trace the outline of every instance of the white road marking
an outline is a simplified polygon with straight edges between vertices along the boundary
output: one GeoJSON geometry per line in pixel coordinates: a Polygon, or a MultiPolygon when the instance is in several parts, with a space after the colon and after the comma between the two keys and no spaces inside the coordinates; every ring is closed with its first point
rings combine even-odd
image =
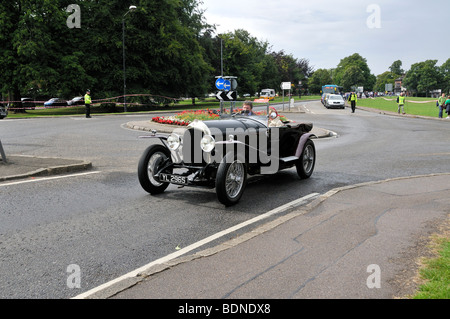
{"type": "Polygon", "coordinates": [[[282,212],[290,208],[293,208],[301,205],[307,201],[319,195],[318,193],[313,193],[276,208],[266,213],[219,232],[204,239],[192,244],[173,253],[152,262],[137,269],[90,290],[74,297],[71,299],[84,299],[123,280],[135,277],[152,266],[165,263],[215,240],[225,235],[262,220],[282,212]]]}
{"type": "Polygon", "coordinates": [[[0,187],[7,186],[17,185],[21,184],[38,182],[51,180],[67,178],[83,176],[101,173],[100,171],[96,171],[92,172],[80,173],[77,174],[65,175],[49,177],[43,177],[41,178],[37,177],[33,179],[22,180],[13,182],[0,183],[0,187]]]}

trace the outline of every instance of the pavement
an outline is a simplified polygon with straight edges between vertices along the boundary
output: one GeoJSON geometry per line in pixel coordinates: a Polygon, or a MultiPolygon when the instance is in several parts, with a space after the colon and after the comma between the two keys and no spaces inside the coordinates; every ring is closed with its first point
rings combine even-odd
{"type": "MultiPolygon", "coordinates": [[[[450,230],[450,173],[437,174],[397,178],[354,185],[334,189],[324,194],[313,194],[256,217],[260,221],[254,229],[238,235],[231,229],[213,238],[176,250],[171,254],[75,297],[79,299],[278,299],[340,298],[383,299],[402,298],[414,292],[417,286],[418,258],[431,255],[428,246],[432,234],[438,233],[448,237],[450,230]],[[214,239],[226,239],[223,243],[214,245],[214,239]]],[[[37,176],[63,173],[91,168],[91,163],[81,160],[9,155],[5,148],[7,162],[0,160],[0,182],[37,176]]],[[[129,122],[127,127],[146,131],[171,129],[166,126],[147,122],[129,122]]],[[[320,138],[334,136],[334,132],[314,127],[314,132],[320,138]]]]}
{"type": "Polygon", "coordinates": [[[0,182],[14,180],[32,178],[43,176],[47,176],[66,173],[70,173],[90,169],[92,166],[91,162],[83,160],[58,158],[42,157],[23,155],[9,155],[5,149],[6,162],[4,158],[0,158],[0,182]]]}

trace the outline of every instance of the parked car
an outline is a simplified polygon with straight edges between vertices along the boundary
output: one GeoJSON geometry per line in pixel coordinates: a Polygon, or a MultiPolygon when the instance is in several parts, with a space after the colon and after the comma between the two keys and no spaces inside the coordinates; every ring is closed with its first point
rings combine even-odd
{"type": "Polygon", "coordinates": [[[326,101],[330,94],[331,93],[324,93],[323,95],[322,93],[321,101],[324,106],[326,105],[326,101]]]}
{"type": "Polygon", "coordinates": [[[263,98],[271,100],[275,99],[276,95],[275,90],[273,89],[262,89],[260,93],[260,98],[263,98]]]}
{"type": "Polygon", "coordinates": [[[188,127],[176,129],[169,136],[160,134],[155,131],[148,138],[159,139],[162,144],[154,144],[148,147],[142,155],[138,165],[138,176],[140,184],[144,190],[153,195],[164,192],[169,184],[215,188],[218,200],[226,206],[236,204],[242,196],[247,183],[247,175],[268,174],[273,174],[281,170],[296,167],[296,172],[300,178],[309,178],[313,173],[316,157],[316,150],[312,138],[316,136],[310,132],[314,124],[308,123],[282,122],[275,109],[270,109],[270,116],[246,116],[242,114],[224,115],[218,120],[200,121],[193,121],[188,127]]]}
{"type": "Polygon", "coordinates": [[[1,119],[5,118],[8,114],[8,112],[5,106],[3,105],[5,104],[0,104],[0,119],[1,119]]]}
{"type": "Polygon", "coordinates": [[[67,100],[67,105],[69,106],[84,105],[84,97],[80,97],[82,96],[78,97],[75,97],[72,99],[68,101],[67,100]]]}
{"type": "Polygon", "coordinates": [[[36,106],[36,105],[32,98],[27,98],[21,98],[21,108],[25,109],[26,110],[34,110],[36,106]]]}
{"type": "Polygon", "coordinates": [[[345,102],[342,96],[340,95],[334,94],[330,94],[325,101],[325,107],[328,108],[340,108],[344,109],[345,107],[345,102]]]}
{"type": "Polygon", "coordinates": [[[51,99],[45,102],[44,105],[46,107],[66,106],[67,106],[67,102],[65,100],[58,98],[51,98],[51,99]]]}

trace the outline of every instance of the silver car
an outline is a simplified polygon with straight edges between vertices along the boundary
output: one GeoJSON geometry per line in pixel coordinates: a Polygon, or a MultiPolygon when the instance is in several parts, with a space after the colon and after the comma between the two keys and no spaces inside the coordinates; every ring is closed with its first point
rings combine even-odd
{"type": "Polygon", "coordinates": [[[345,103],[343,97],[340,95],[334,94],[330,94],[326,100],[325,101],[325,107],[328,108],[340,108],[344,109],[345,107],[345,103]]]}

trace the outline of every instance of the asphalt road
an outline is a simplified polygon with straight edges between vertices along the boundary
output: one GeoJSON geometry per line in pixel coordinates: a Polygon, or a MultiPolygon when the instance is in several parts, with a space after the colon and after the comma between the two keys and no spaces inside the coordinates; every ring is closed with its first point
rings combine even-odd
{"type": "MultiPolygon", "coordinates": [[[[217,200],[214,190],[169,187],[164,194],[152,197],[142,190],[137,179],[136,169],[139,158],[150,140],[137,138],[145,133],[126,129],[125,124],[129,121],[150,119],[150,115],[122,116],[94,116],[91,120],[80,117],[15,120],[0,120],[0,136],[5,150],[10,154],[18,154],[83,159],[91,161],[93,168],[88,175],[74,175],[54,180],[43,179],[32,183],[0,183],[1,210],[0,221],[0,298],[70,298],[150,262],[216,233],[311,193],[323,193],[336,187],[403,176],[447,172],[450,159],[450,122],[390,116],[357,110],[354,115],[347,110],[327,110],[318,102],[302,103],[308,111],[304,113],[289,113],[288,117],[298,121],[313,122],[316,126],[335,131],[339,137],[316,140],[317,158],[315,172],[309,180],[299,180],[294,169],[283,171],[273,176],[252,178],[240,203],[225,209],[217,200]],[[68,287],[71,265],[80,266],[82,282],[80,288],[68,287]]],[[[237,235],[231,234],[225,240],[237,235]]]]}

